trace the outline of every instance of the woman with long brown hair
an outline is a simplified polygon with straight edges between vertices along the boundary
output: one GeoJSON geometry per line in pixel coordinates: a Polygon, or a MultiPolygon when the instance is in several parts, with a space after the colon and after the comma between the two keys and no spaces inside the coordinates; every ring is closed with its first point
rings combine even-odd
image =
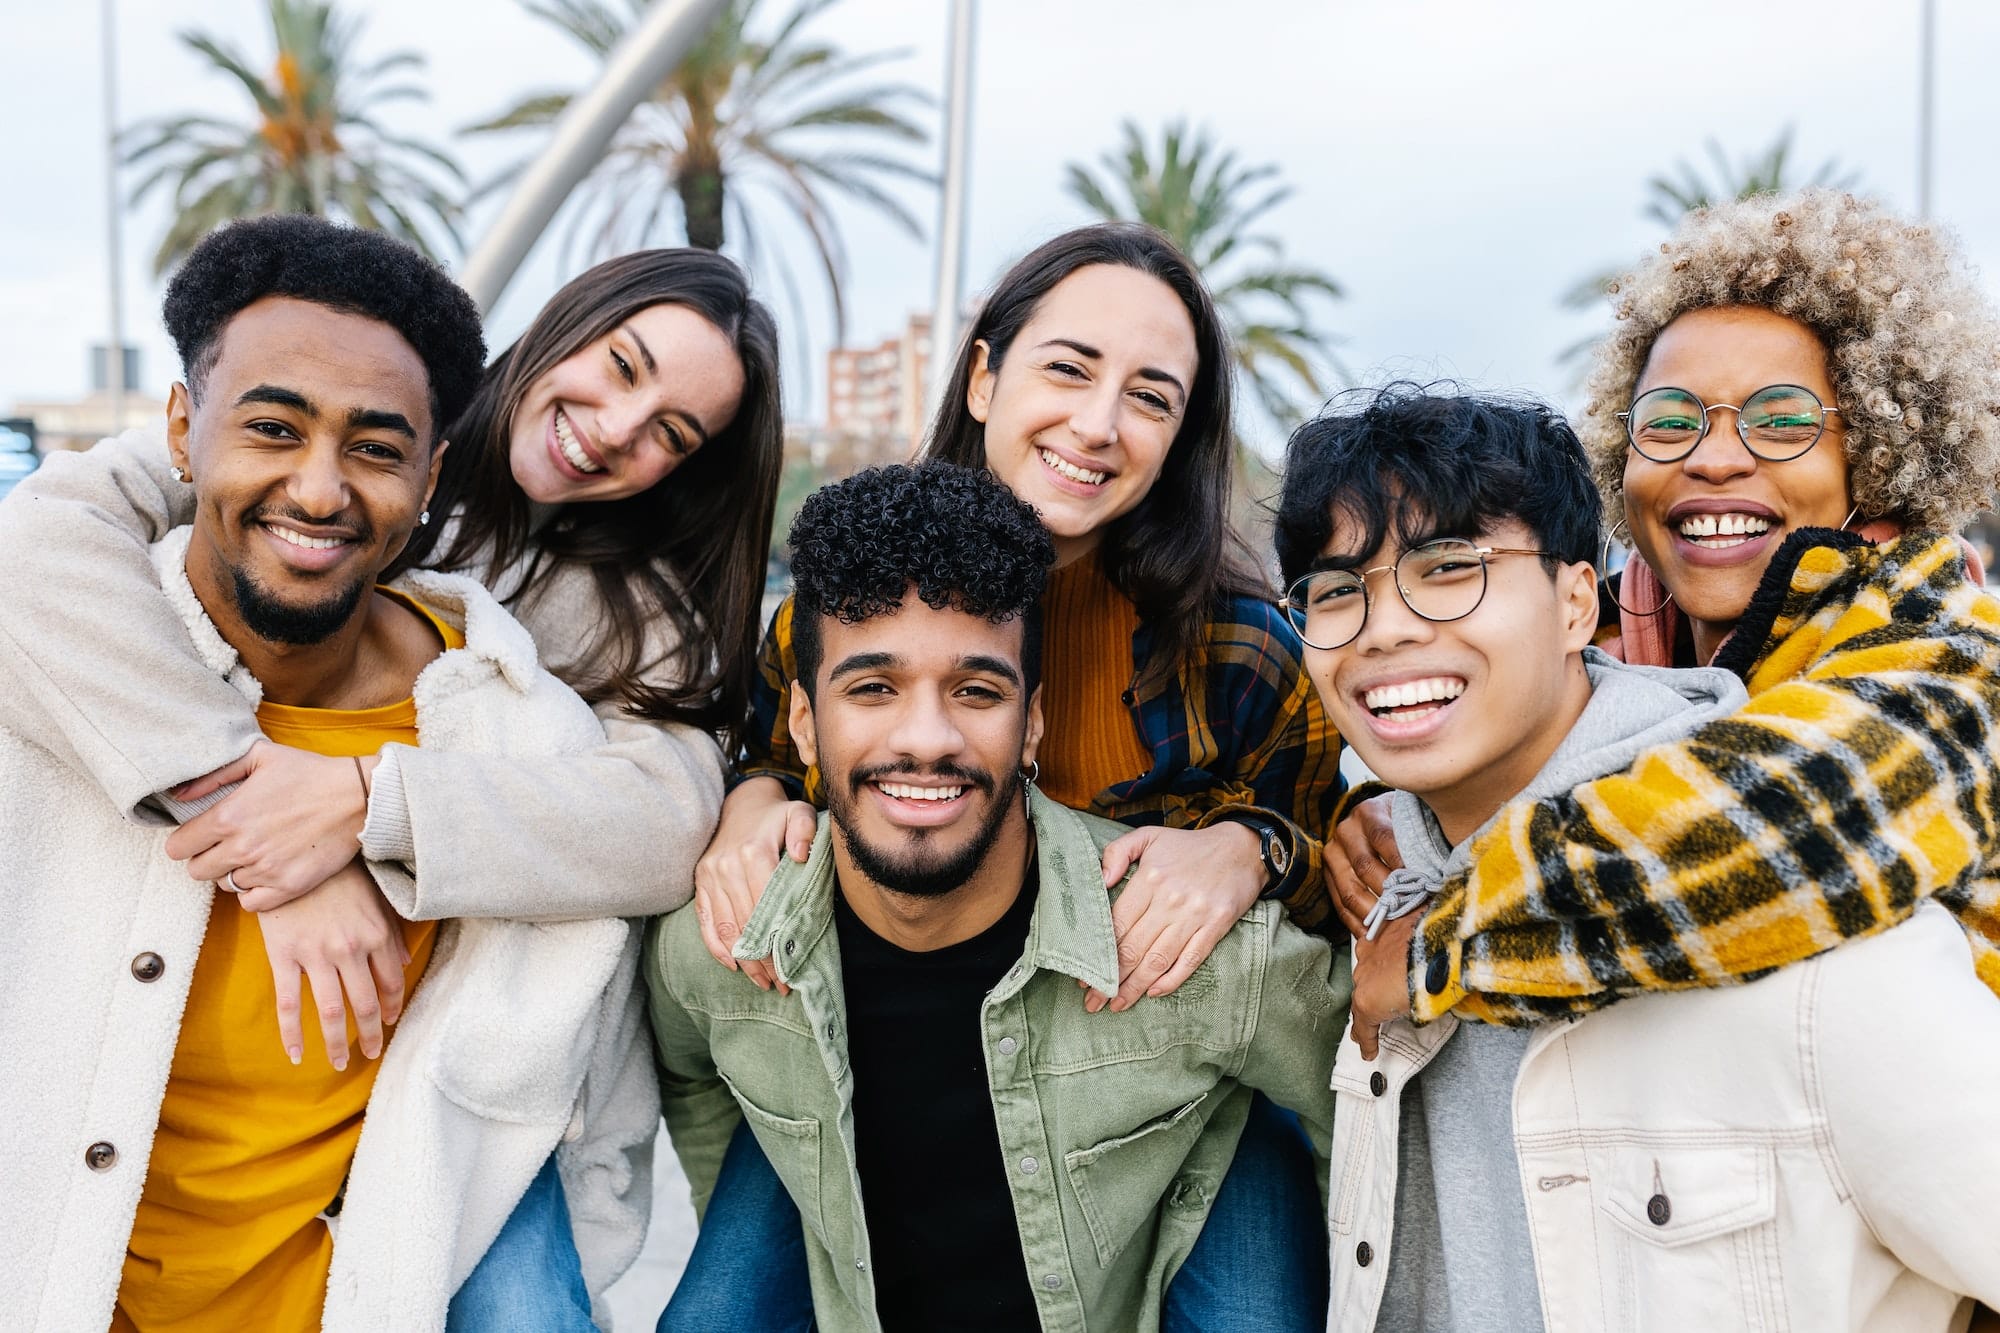
{"type": "MultiPolygon", "coordinates": [[[[1131,875],[1112,913],[1122,946],[1118,994],[1079,997],[1091,1009],[1156,1002],[1192,977],[1219,936],[1260,896],[1283,898],[1295,919],[1310,929],[1331,920],[1319,863],[1320,841],[1341,790],[1334,736],[1256,565],[1229,526],[1234,448],[1227,336],[1200,275],[1163,234],[1135,224],[1100,224],[1069,231],[1039,246],[1003,274],[969,327],[922,451],[925,457],[990,470],[1037,510],[1054,538],[1058,562],[1044,597],[1043,715],[1037,784],[1052,798],[1134,826],[1104,851],[1106,885],[1131,875]]],[[[1165,1327],[1219,1329],[1249,1317],[1260,1330],[1320,1326],[1326,1294],[1322,1230],[1310,1159],[1297,1127],[1260,1102],[1192,1253],[1166,1296],[1165,1327]]],[[[732,956],[741,929],[781,855],[805,861],[820,804],[819,776],[800,761],[786,729],[795,672],[790,602],[780,608],[766,637],[752,720],[718,833],[696,869],[696,905],[711,953],[763,986],[776,984],[767,963],[732,956]]],[[[793,1263],[799,1221],[751,1137],[740,1131],[731,1146],[690,1268],[661,1328],[709,1328],[730,1309],[756,1327],[789,1328],[806,1321],[803,1259],[793,1263]]]]}

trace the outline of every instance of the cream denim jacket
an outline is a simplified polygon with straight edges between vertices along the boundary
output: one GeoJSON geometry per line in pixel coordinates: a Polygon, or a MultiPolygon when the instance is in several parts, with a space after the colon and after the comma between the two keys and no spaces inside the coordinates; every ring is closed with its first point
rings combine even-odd
{"type": "MultiPolygon", "coordinates": [[[[1924,1333],[1964,1327],[1966,1294],[2000,1305],[2000,1001],[1975,979],[1964,934],[1945,910],[1926,902],[1907,923],[1739,987],[1634,997],[1583,1019],[1541,1025],[1523,1057],[1513,1096],[1514,1138],[1548,1333],[1655,1330],[1924,1333]]],[[[1363,1061],[1349,1031],[1336,1059],[1331,1330],[1355,1333],[1374,1327],[1393,1247],[1400,1093],[1455,1032],[1454,1018],[1419,1028],[1402,1019],[1386,1026],[1376,1062],[1363,1061]]]]}
{"type": "MultiPolygon", "coordinates": [[[[981,1019],[993,1105],[1028,1272],[1047,1333],[1142,1332],[1157,1327],[1163,1286],[1191,1249],[1233,1155],[1254,1088],[1299,1114],[1320,1155],[1327,1146],[1333,1100],[1327,1077],[1350,997],[1348,955],[1288,924],[1277,902],[1257,903],[1177,992],[1116,1013],[1087,1014],[1076,979],[1110,994],[1119,969],[1099,849],[1125,827],[1063,808],[1036,793],[1031,799],[1040,888],[1022,957],[985,999],[981,1019]]],[[[763,991],[708,956],[692,909],[663,917],[646,940],[645,962],[668,1127],[700,1210],[704,1212],[732,1131],[745,1118],[802,1215],[817,1325],[823,1333],[877,1332],[869,1238],[854,1160],[853,1095],[839,948],[832,922],[834,867],[825,815],[808,863],[782,862],[744,931],[738,955],[768,953],[792,994],[763,991]]]]}

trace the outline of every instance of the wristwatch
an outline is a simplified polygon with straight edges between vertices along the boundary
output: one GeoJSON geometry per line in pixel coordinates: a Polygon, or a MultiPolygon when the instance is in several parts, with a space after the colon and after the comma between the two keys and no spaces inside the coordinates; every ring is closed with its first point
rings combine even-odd
{"type": "Polygon", "coordinates": [[[1239,812],[1230,816],[1231,820],[1248,828],[1257,835],[1260,858],[1267,873],[1266,893],[1284,881],[1292,865],[1293,859],[1288,831],[1276,821],[1266,816],[1239,812]]]}

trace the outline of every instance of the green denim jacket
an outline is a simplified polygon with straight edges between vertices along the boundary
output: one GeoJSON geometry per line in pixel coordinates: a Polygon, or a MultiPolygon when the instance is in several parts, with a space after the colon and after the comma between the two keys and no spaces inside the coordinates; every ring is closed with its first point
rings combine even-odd
{"type": "MultiPolygon", "coordinates": [[[[1034,792],[1029,807],[1038,842],[1040,887],[1023,956],[986,998],[981,1017],[993,1104],[1028,1271],[1048,1333],[1156,1329],[1164,1286],[1191,1249],[1232,1158],[1254,1088],[1299,1114],[1314,1144],[1323,1196],[1332,1119],[1331,1064],[1346,1022],[1351,987],[1348,954],[1289,925],[1278,902],[1257,903],[1179,990],[1120,1013],[1087,1014],[1077,980],[1110,994],[1118,981],[1117,948],[1098,854],[1125,826],[1067,809],[1034,792]]],[[[731,1132],[744,1117],[802,1214],[818,1327],[825,1333],[878,1333],[868,1235],[854,1159],[853,1096],[840,957],[831,914],[836,877],[825,815],[808,863],[782,862],[745,929],[739,956],[769,955],[792,994],[763,991],[708,956],[692,909],[659,918],[647,937],[645,963],[667,1126],[691,1184],[697,1212],[705,1212],[731,1132]]]]}

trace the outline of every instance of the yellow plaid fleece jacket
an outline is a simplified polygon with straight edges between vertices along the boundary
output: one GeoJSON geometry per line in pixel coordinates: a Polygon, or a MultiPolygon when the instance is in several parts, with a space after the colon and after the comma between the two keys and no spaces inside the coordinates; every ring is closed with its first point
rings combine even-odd
{"type": "MultiPolygon", "coordinates": [[[[1321,869],[1325,832],[1347,808],[1338,766],[1341,744],[1304,669],[1298,641],[1272,603],[1236,596],[1209,625],[1206,662],[1142,686],[1153,633],[1143,619],[1133,641],[1135,679],[1121,700],[1153,762],[1148,772],[1103,792],[1089,812],[1133,826],[1203,827],[1245,813],[1276,823],[1289,844],[1287,871],[1265,896],[1281,898],[1295,924],[1321,933],[1342,934],[1321,869]]],[[[795,798],[824,806],[818,771],[808,772],[789,735],[789,685],[797,672],[792,637],[793,598],[787,597],[773,616],[762,646],[749,724],[736,778],[763,776],[778,780],[795,798]]]]}
{"type": "Polygon", "coordinates": [[[1468,871],[1445,882],[1411,942],[1412,1013],[1420,1023],[1446,1013],[1514,1025],[1601,1007],[1628,993],[1741,983],[1903,921],[1925,895],[1949,906],[1967,931],[1980,978],[2000,992],[2000,729],[2000,602],[1969,582],[1955,537],[1915,532],[1876,547],[1845,531],[1794,532],[1776,553],[1757,594],[1714,663],[1744,677],[1751,697],[1742,710],[1641,756],[1631,768],[1552,799],[1512,805],[1474,846],[1468,871]]]}

